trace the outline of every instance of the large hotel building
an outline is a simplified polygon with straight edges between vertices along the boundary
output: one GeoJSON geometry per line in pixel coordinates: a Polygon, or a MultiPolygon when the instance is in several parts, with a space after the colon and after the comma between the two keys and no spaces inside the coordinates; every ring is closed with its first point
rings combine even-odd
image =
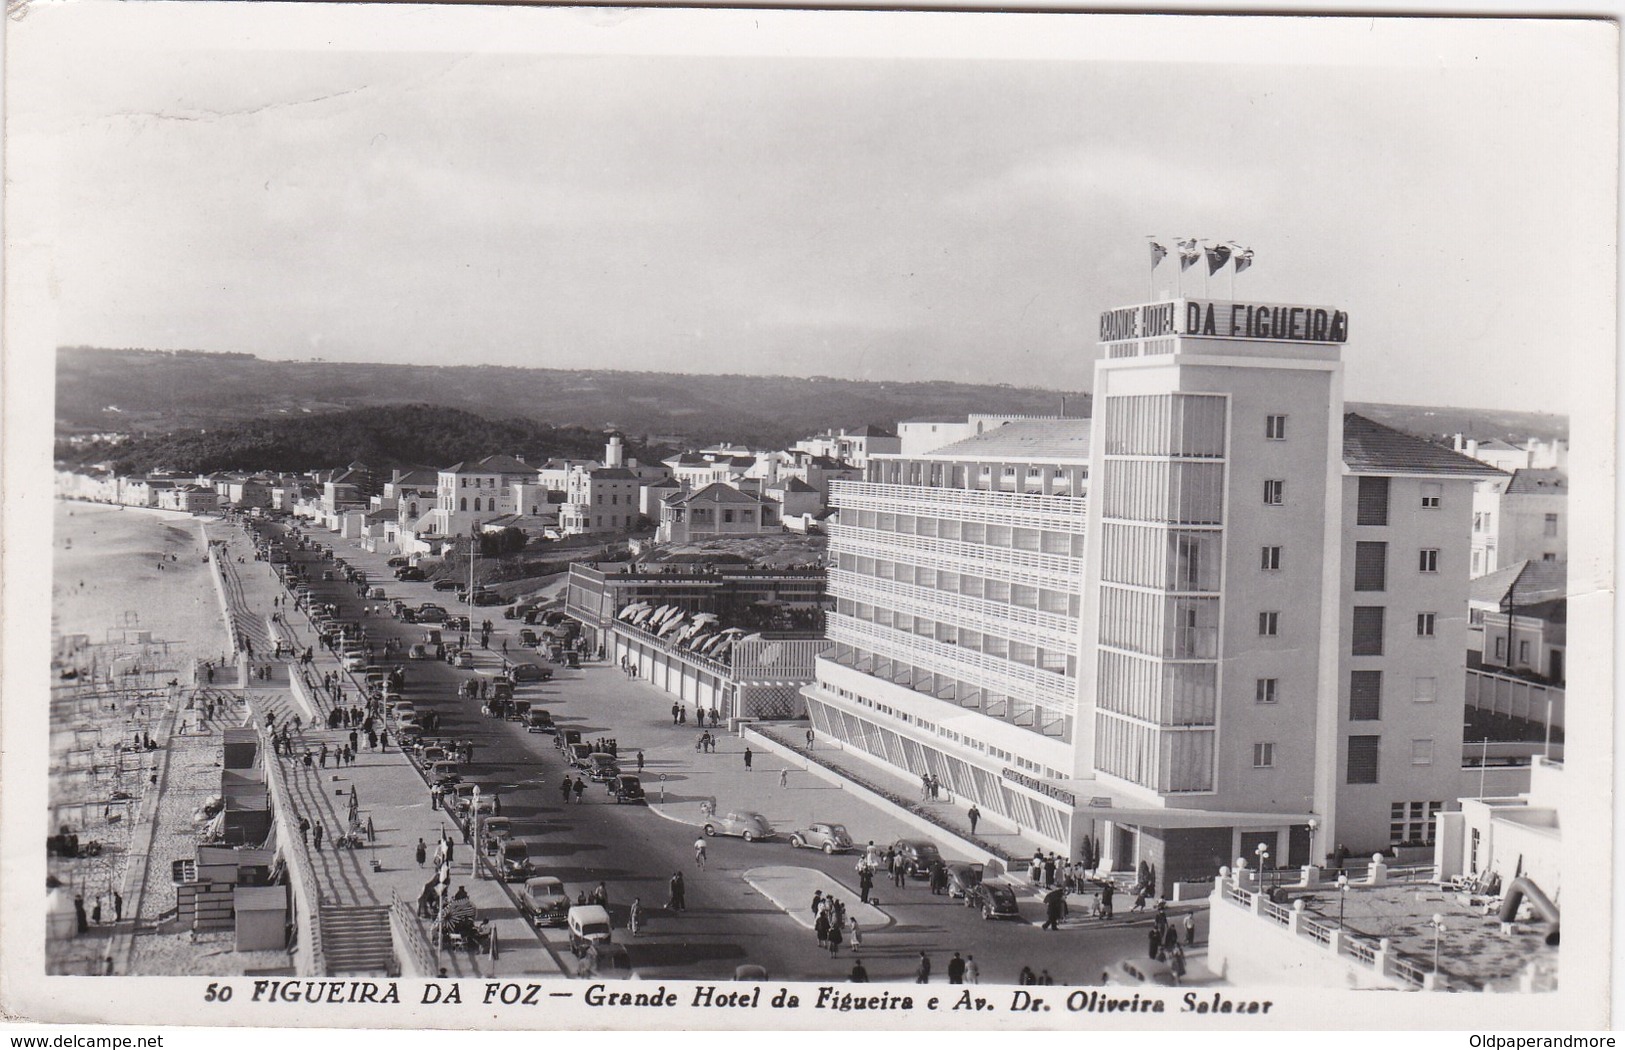
{"type": "Polygon", "coordinates": [[[1077,857],[1082,836],[1094,836],[1112,868],[1155,863],[1162,882],[1203,877],[1264,845],[1275,863],[1300,864],[1341,844],[1356,852],[1432,840],[1436,813],[1463,794],[1462,719],[1473,482],[1494,468],[1343,411],[1341,354],[1348,319],[1333,309],[1179,299],[1110,311],[1101,318],[1103,357],[1095,367],[1093,419],[1012,420],[926,452],[871,457],[866,480],[832,487],[839,523],[831,528],[829,647],[804,695],[814,727],[897,772],[934,774],[962,800],[1016,824],[1033,846],[1077,857]]]}

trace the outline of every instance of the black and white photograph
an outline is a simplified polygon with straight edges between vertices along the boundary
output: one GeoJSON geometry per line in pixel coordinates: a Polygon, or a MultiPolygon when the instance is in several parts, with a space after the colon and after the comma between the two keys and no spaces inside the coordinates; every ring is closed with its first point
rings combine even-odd
{"type": "Polygon", "coordinates": [[[1618,26],[1585,19],[72,1],[13,8],[7,27],[3,721],[0,809],[0,1010],[27,1023],[293,1028],[1010,1030],[1595,1030],[1612,1024],[1618,26]]]}

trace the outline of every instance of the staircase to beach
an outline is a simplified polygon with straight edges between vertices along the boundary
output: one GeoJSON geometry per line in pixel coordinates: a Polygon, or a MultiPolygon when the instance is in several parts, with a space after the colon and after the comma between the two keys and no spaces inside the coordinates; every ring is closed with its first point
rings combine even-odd
{"type": "Polygon", "coordinates": [[[327,967],[327,976],[373,975],[390,976],[399,973],[394,951],[388,905],[366,905],[334,906],[322,907],[320,914],[321,936],[327,967]]]}

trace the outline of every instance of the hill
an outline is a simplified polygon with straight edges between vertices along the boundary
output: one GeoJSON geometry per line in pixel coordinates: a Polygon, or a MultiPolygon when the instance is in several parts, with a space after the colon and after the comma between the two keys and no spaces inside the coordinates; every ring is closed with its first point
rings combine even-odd
{"type": "MultiPolygon", "coordinates": [[[[259,420],[213,428],[177,430],[112,445],[96,442],[76,445],[58,444],[57,461],[65,465],[107,463],[118,473],[141,473],[164,469],[185,471],[252,470],[299,472],[336,467],[359,460],[378,470],[419,465],[440,466],[497,453],[520,456],[535,464],[552,457],[598,459],[603,455],[603,434],[598,431],[576,427],[557,428],[530,420],[493,420],[456,409],[420,404],[375,407],[259,420]]],[[[640,443],[628,441],[628,455],[657,459],[640,443]]]]}
{"type": "MultiPolygon", "coordinates": [[[[484,366],[442,366],[263,360],[247,355],[67,347],[58,350],[56,418],[59,434],[111,431],[138,433],[216,427],[260,418],[407,403],[438,405],[501,419],[529,419],[559,427],[616,428],[632,437],[676,433],[700,442],[727,440],[754,445],[779,446],[831,427],[892,426],[901,418],[958,417],[981,411],[1052,415],[1060,410],[1059,391],[945,382],[883,383],[839,379],[537,369],[484,366]]],[[[1070,414],[1088,412],[1087,394],[1067,394],[1070,414]]]]}

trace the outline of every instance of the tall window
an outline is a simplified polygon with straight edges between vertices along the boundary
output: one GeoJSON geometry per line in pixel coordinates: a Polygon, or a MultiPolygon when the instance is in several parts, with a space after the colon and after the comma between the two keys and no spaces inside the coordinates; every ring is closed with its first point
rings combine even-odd
{"type": "Polygon", "coordinates": [[[1424,548],[1419,551],[1419,571],[1425,573],[1438,573],[1439,555],[1439,550],[1435,548],[1424,548]]]}
{"type": "Polygon", "coordinates": [[[1273,704],[1277,702],[1278,696],[1278,678],[1258,678],[1255,685],[1255,702],[1273,704]]]}
{"type": "Polygon", "coordinates": [[[1357,525],[1386,526],[1388,523],[1388,511],[1390,479],[1386,477],[1361,476],[1358,480],[1357,511],[1357,525]]]}
{"type": "Polygon", "coordinates": [[[1373,655],[1378,656],[1383,655],[1383,642],[1385,607],[1357,607],[1353,611],[1353,634],[1352,655],[1359,656],[1373,655]]]}
{"type": "Polygon", "coordinates": [[[1359,591],[1381,591],[1385,589],[1387,543],[1383,542],[1366,542],[1362,541],[1355,544],[1355,571],[1354,590],[1359,591]]]}
{"type": "Polygon", "coordinates": [[[1261,551],[1261,569],[1268,571],[1280,570],[1281,565],[1281,546],[1264,546],[1261,551]]]}
{"type": "Polygon", "coordinates": [[[467,497],[461,497],[459,500],[459,511],[466,512],[468,509],[468,502],[467,497]]]}
{"type": "Polygon", "coordinates": [[[1381,715],[1382,672],[1378,670],[1355,670],[1351,672],[1350,687],[1349,720],[1354,721],[1366,721],[1379,720],[1381,715]]]}
{"type": "Polygon", "coordinates": [[[1283,414],[1266,415],[1266,438],[1270,440],[1284,440],[1286,436],[1286,428],[1287,416],[1283,414]]]}
{"type": "Polygon", "coordinates": [[[1430,638],[1435,636],[1436,614],[1432,612],[1417,613],[1416,629],[1418,637],[1426,637],[1430,638]]]}
{"type": "Polygon", "coordinates": [[[1263,502],[1267,505],[1278,506],[1284,504],[1284,480],[1272,479],[1264,481],[1263,502]]]}
{"type": "Polygon", "coordinates": [[[1559,515],[1555,513],[1549,513],[1544,515],[1544,536],[1549,537],[1556,537],[1558,533],[1559,515]]]}
{"type": "Polygon", "coordinates": [[[1278,636],[1279,612],[1271,611],[1259,613],[1258,619],[1260,636],[1273,637],[1278,636]]]}
{"type": "Polygon", "coordinates": [[[1349,736],[1346,778],[1347,784],[1375,784],[1379,782],[1379,766],[1380,736],[1362,736],[1349,736]]]}
{"type": "Polygon", "coordinates": [[[1271,768],[1274,764],[1274,742],[1260,742],[1253,745],[1253,768],[1271,768]]]}

